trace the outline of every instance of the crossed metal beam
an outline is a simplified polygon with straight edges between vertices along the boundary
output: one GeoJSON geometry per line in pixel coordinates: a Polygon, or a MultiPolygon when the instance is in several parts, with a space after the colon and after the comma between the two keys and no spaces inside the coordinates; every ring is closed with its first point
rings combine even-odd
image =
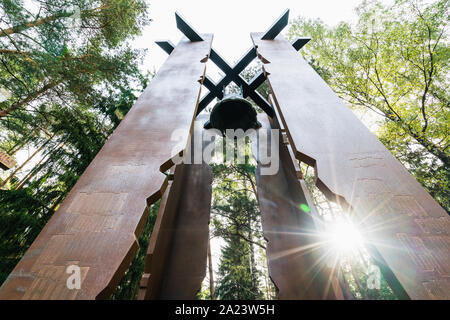
{"type": "MultiPolygon", "coordinates": [[[[236,64],[234,67],[230,67],[226,61],[212,48],[210,54],[210,59],[226,74],[217,84],[206,75],[203,84],[209,91],[207,95],[203,97],[199,104],[197,114],[201,112],[214,98],[223,99],[223,89],[232,81],[242,88],[244,98],[249,97],[263,110],[272,118],[274,114],[274,110],[265,98],[260,95],[256,90],[265,80],[266,78],[263,72],[258,73],[249,83],[239,74],[256,58],[256,50],[252,46],[236,64]]],[[[261,38],[265,40],[272,40],[288,25],[289,9],[287,9],[265,33],[261,38]]],[[[190,41],[203,41],[201,35],[197,32],[181,17],[179,13],[175,13],[177,27],[190,41]]],[[[156,44],[162,48],[165,52],[169,54],[174,50],[175,46],[169,41],[156,41],[156,44]]],[[[292,43],[293,47],[298,51],[311,39],[307,37],[296,38],[292,43]]]]}

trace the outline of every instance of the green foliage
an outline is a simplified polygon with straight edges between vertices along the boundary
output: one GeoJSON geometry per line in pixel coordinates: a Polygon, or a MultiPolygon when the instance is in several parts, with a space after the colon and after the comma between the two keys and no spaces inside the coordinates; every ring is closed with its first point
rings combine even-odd
{"type": "MultiPolygon", "coordinates": [[[[0,285],[17,263],[101,148],[109,136],[132,106],[138,93],[147,85],[148,75],[142,75],[138,68],[143,52],[130,49],[128,40],[139,34],[140,30],[148,21],[145,2],[140,0],[56,0],[33,1],[5,0],[0,3],[0,71],[0,88],[8,90],[11,94],[10,98],[0,103],[0,148],[12,156],[21,150],[39,151],[35,157],[30,159],[26,170],[18,164],[16,173],[14,168],[6,172],[1,171],[0,210],[0,224],[2,231],[0,235],[0,285]]],[[[122,298],[130,296],[134,286],[128,287],[116,295],[122,298]]],[[[137,275],[134,271],[128,273],[127,280],[133,282],[137,275]]]]}
{"type": "Polygon", "coordinates": [[[251,164],[247,153],[245,164],[236,164],[228,163],[211,165],[213,174],[212,235],[223,239],[226,243],[222,248],[216,289],[215,294],[217,299],[233,300],[250,299],[264,299],[261,280],[262,270],[257,265],[258,261],[256,247],[264,247],[264,241],[261,231],[259,207],[256,198],[256,190],[254,178],[255,165],[251,164]]]}
{"type": "Polygon", "coordinates": [[[399,134],[396,127],[388,123],[380,130],[379,138],[383,143],[405,166],[414,176],[426,189],[435,200],[445,209],[450,212],[450,182],[450,171],[448,167],[442,165],[438,158],[431,155],[423,148],[419,147],[408,136],[399,134]]]}
{"type": "MultiPolygon", "coordinates": [[[[364,245],[362,246],[350,252],[342,253],[336,257],[335,271],[345,298],[350,299],[389,300],[396,300],[397,298],[382,273],[383,266],[380,267],[380,288],[368,289],[368,277],[374,274],[369,271],[378,264],[376,260],[372,258],[364,245]]],[[[314,172],[314,168],[310,167],[302,163],[301,168],[304,175],[304,179],[319,215],[325,224],[335,222],[348,214],[340,205],[329,200],[319,189],[316,185],[316,181],[314,172]]]]}
{"type": "Polygon", "coordinates": [[[237,236],[231,236],[226,246],[222,250],[222,254],[220,262],[220,266],[218,271],[219,277],[219,284],[216,289],[216,294],[218,299],[227,300],[243,300],[247,299],[252,300],[264,298],[258,284],[255,280],[254,282],[256,269],[251,264],[251,260],[250,255],[254,254],[250,250],[248,242],[237,236]]]}
{"type": "Polygon", "coordinates": [[[210,289],[207,287],[203,287],[198,293],[196,298],[198,299],[196,300],[211,300],[210,289]]]}
{"type": "Polygon", "coordinates": [[[20,6],[21,1],[7,1],[0,4],[1,22],[9,27],[0,30],[0,82],[2,87],[12,93],[12,98],[0,103],[0,117],[6,117],[19,109],[26,108],[30,111],[36,110],[41,104],[48,102],[54,103],[59,99],[61,104],[75,100],[92,105],[105,90],[113,91],[120,87],[129,87],[136,79],[138,71],[136,62],[141,58],[142,53],[129,48],[125,40],[138,34],[140,29],[147,23],[145,2],[140,0],[58,0],[36,1],[30,4],[40,9],[34,13],[33,6],[20,6]]]}
{"type": "Polygon", "coordinates": [[[2,190],[0,193],[0,227],[0,284],[3,283],[20,258],[31,244],[34,239],[48,220],[52,213],[40,199],[30,194],[29,190],[23,189],[18,191],[8,190],[2,190]]]}
{"type": "Polygon", "coordinates": [[[364,1],[358,8],[359,21],[355,26],[344,22],[334,27],[327,26],[319,20],[310,20],[298,18],[290,25],[289,38],[307,35],[313,39],[302,50],[302,54],[337,94],[359,113],[367,113],[371,120],[375,121],[378,128],[378,136],[386,146],[410,171],[447,211],[450,211],[448,199],[449,190],[450,161],[449,146],[450,112],[448,95],[450,56],[448,31],[449,11],[449,1],[439,0],[428,4],[421,1],[409,1],[401,0],[387,7],[376,1],[364,1]]]}
{"type": "MultiPolygon", "coordinates": [[[[12,269],[65,197],[101,148],[112,131],[112,124],[106,126],[98,120],[102,117],[91,110],[78,106],[74,106],[73,110],[56,108],[50,112],[49,120],[51,119],[50,131],[56,134],[44,149],[44,156],[47,160],[32,169],[35,173],[27,184],[22,188],[17,188],[18,178],[9,183],[10,190],[0,190],[0,224],[7,234],[1,234],[0,251],[0,257],[2,273],[8,274],[12,269]],[[13,239],[21,239],[21,241],[11,242],[13,239]],[[31,223],[27,227],[26,223],[31,223]],[[6,265],[2,264],[9,261],[6,265]]],[[[128,109],[130,108],[134,100],[129,98],[128,109]]],[[[42,139],[36,139],[40,144],[42,139]]]]}
{"type": "Polygon", "coordinates": [[[380,289],[369,289],[367,286],[369,275],[362,271],[354,271],[360,278],[360,284],[362,284],[362,288],[358,288],[359,290],[359,296],[367,300],[397,300],[397,297],[396,297],[384,278],[381,279],[380,284],[380,289]]]}

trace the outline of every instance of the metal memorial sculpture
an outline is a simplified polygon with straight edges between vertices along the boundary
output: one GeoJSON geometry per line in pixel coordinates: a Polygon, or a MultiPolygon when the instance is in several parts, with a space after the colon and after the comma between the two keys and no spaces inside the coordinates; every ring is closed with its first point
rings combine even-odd
{"type": "Polygon", "coordinates": [[[386,279],[398,297],[416,299],[450,299],[450,220],[447,214],[377,139],[353,114],[297,52],[310,38],[300,38],[290,44],[280,33],[288,22],[288,10],[264,33],[251,33],[253,45],[233,68],[211,47],[213,36],[196,32],[176,13],[177,26],[185,35],[176,47],[166,40],[156,43],[170,55],[158,73],[106,143],[0,289],[0,299],[105,299],[111,295],[136,253],[138,246],[137,240],[146,222],[149,206],[161,198],[161,203],[147,253],[146,264],[139,294],[139,299],[194,299],[205,275],[207,255],[211,198],[211,173],[208,164],[176,163],[172,150],[185,157],[192,149],[194,133],[201,135],[211,127],[265,130],[276,129],[282,133],[272,144],[279,152],[279,170],[274,174],[260,174],[267,164],[258,161],[256,178],[264,235],[267,241],[267,257],[270,276],[276,287],[279,299],[343,299],[343,294],[333,270],[324,265],[317,250],[308,250],[314,240],[306,234],[318,228],[315,209],[299,168],[299,161],[315,167],[316,185],[329,197],[336,200],[361,220],[366,228],[370,252],[376,259],[386,279]],[[242,88],[242,98],[250,98],[266,113],[255,115],[239,97],[234,97],[234,113],[224,108],[226,99],[219,104],[211,118],[200,113],[214,98],[223,99],[223,90],[232,81],[242,88]],[[264,70],[248,82],[239,75],[257,57],[262,63],[264,70]],[[226,74],[218,83],[214,83],[205,73],[208,58],[226,74]],[[68,266],[79,266],[81,281],[79,288],[67,287],[68,266]],[[187,128],[180,150],[170,136],[179,128],[187,128]],[[271,98],[268,102],[256,90],[266,79],[271,89],[271,98]],[[202,84],[210,91],[200,101],[202,84]],[[307,204],[309,213],[302,211],[300,204],[307,204]]]}

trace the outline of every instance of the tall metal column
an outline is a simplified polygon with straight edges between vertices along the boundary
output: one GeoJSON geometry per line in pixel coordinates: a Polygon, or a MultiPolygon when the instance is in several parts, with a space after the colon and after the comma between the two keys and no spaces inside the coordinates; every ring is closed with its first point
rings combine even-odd
{"type": "MultiPolygon", "coordinates": [[[[262,168],[273,165],[258,162],[256,173],[256,181],[258,192],[258,199],[261,215],[264,238],[267,240],[267,261],[270,277],[277,289],[277,298],[282,299],[343,299],[340,287],[336,285],[336,276],[323,258],[326,250],[322,247],[319,237],[320,220],[318,218],[318,213],[304,183],[297,160],[293,159],[290,151],[284,141],[284,130],[278,122],[277,114],[271,119],[261,113],[259,119],[263,127],[258,130],[267,130],[268,144],[278,143],[279,156],[277,160],[272,155],[272,159],[279,162],[279,170],[273,175],[262,174],[262,168]],[[271,129],[277,130],[279,134],[279,141],[272,141],[271,134],[271,129]]],[[[276,148],[270,147],[271,152],[275,152],[276,148]]]]}
{"type": "Polygon", "coordinates": [[[342,102],[320,77],[281,35],[272,40],[262,40],[262,33],[252,33],[252,37],[258,56],[261,60],[282,122],[296,158],[314,167],[318,187],[326,194],[354,213],[363,227],[363,231],[372,252],[386,271],[386,277],[397,294],[402,298],[425,299],[448,299],[450,291],[450,264],[448,252],[450,251],[450,219],[445,211],[438,204],[342,102]]]}
{"type": "Polygon", "coordinates": [[[63,203],[42,231],[0,289],[0,299],[96,299],[107,298],[113,291],[138,250],[138,239],[148,215],[148,205],[159,199],[168,182],[163,172],[172,166],[171,155],[179,141],[171,141],[171,135],[176,129],[187,128],[182,146],[186,146],[200,96],[200,89],[205,73],[205,63],[210,53],[212,35],[205,34],[202,41],[191,41],[184,37],[175,48],[158,73],[80,178],[63,203]],[[81,269],[81,289],[69,289],[65,284],[70,275],[65,271],[72,264],[81,269]]]}
{"type": "MultiPolygon", "coordinates": [[[[186,151],[190,158],[188,163],[179,164],[174,169],[173,176],[163,196],[155,225],[151,237],[147,254],[145,272],[141,282],[140,299],[169,299],[192,300],[200,290],[206,271],[212,191],[212,176],[211,169],[207,163],[194,163],[195,156],[193,152],[186,151]]],[[[202,152],[207,143],[202,141],[203,127],[206,117],[200,115],[195,122],[190,146],[192,151],[195,143],[200,143],[196,152],[202,152]]]]}

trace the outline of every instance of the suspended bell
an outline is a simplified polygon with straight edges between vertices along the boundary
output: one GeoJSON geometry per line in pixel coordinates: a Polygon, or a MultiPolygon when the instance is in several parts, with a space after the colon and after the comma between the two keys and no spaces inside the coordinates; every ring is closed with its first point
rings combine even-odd
{"type": "Polygon", "coordinates": [[[242,89],[240,93],[233,93],[225,95],[222,100],[218,101],[211,111],[210,120],[204,124],[204,128],[209,129],[214,128],[220,130],[224,136],[227,129],[234,129],[232,130],[242,129],[244,132],[250,128],[256,129],[261,127],[261,125],[257,119],[257,113],[250,102],[243,98],[242,89]]]}

